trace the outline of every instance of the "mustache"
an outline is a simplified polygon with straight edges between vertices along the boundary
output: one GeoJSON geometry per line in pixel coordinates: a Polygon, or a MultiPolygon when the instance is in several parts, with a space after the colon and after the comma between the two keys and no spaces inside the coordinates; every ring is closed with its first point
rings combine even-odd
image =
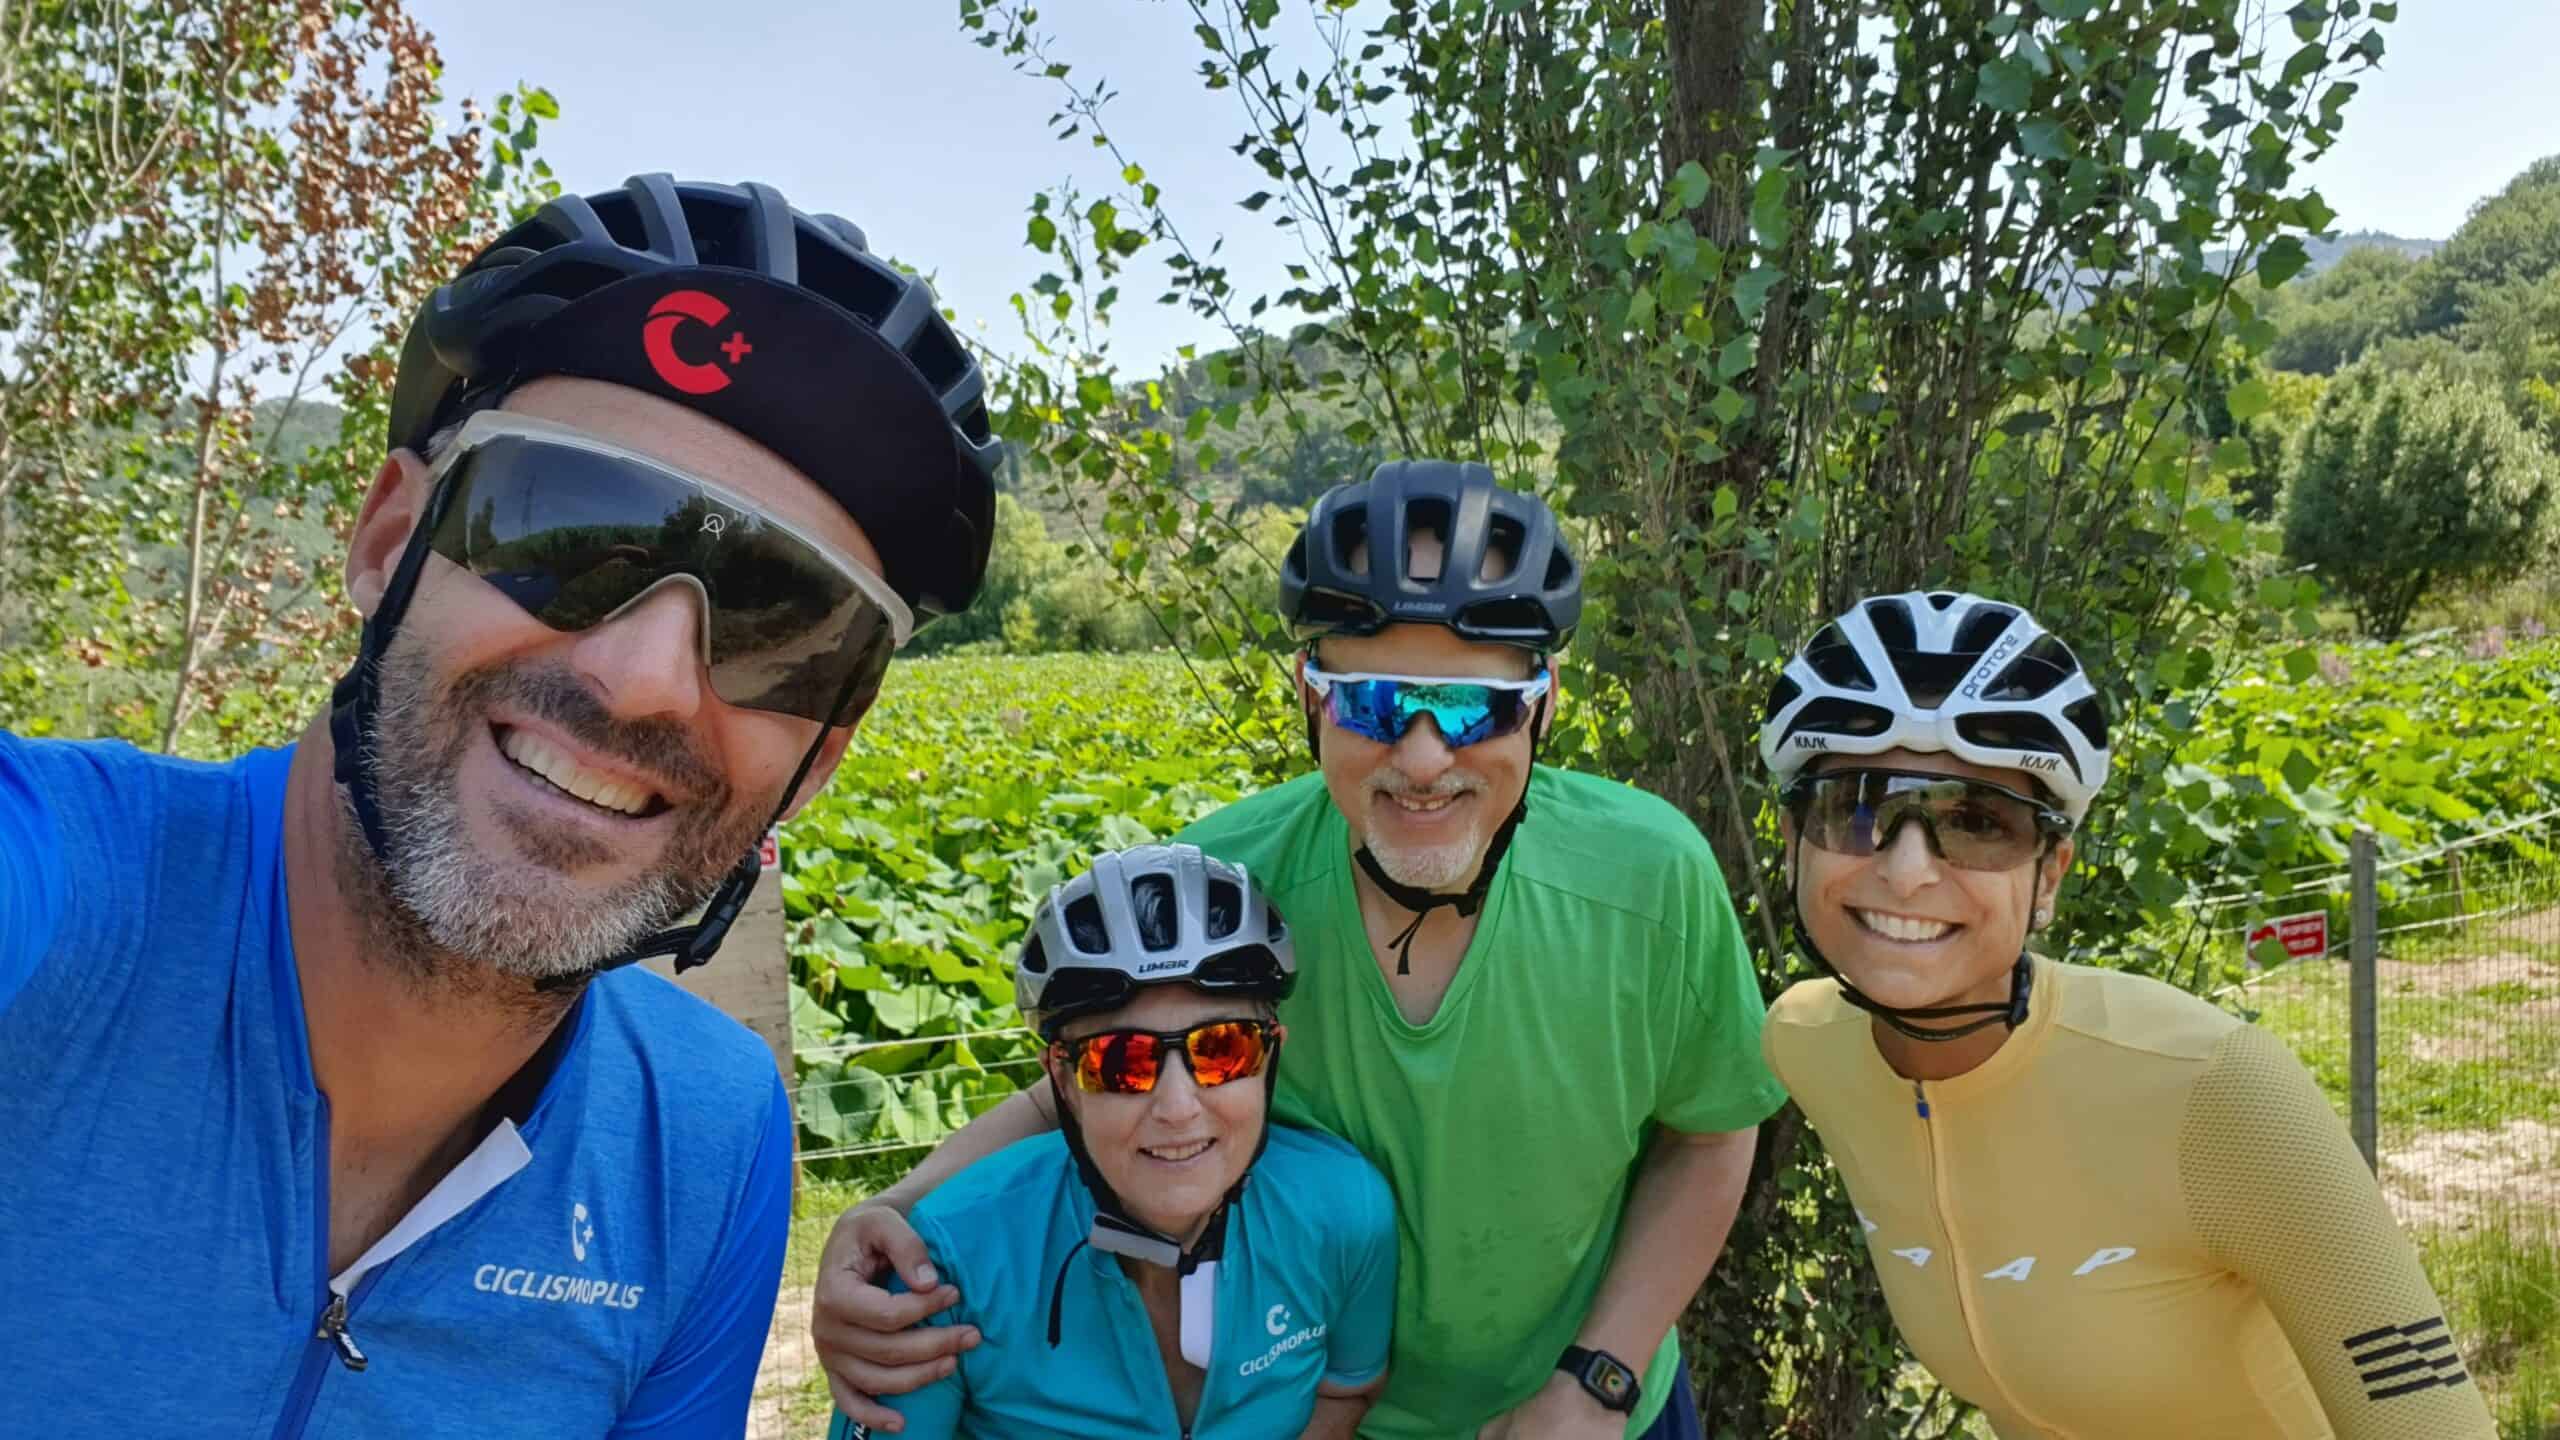
{"type": "Polygon", "coordinates": [[[463,674],[451,683],[448,702],[456,714],[481,713],[504,707],[555,726],[585,746],[658,781],[661,794],[687,796],[690,803],[718,809],[726,805],[730,786],[685,726],[664,717],[626,719],[615,716],[563,663],[504,663],[463,674]]]}
{"type": "Polygon", "coordinates": [[[1428,785],[1417,785],[1390,766],[1374,771],[1362,782],[1366,791],[1419,799],[1444,798],[1482,791],[1487,788],[1484,781],[1473,775],[1453,770],[1444,773],[1428,785]]]}

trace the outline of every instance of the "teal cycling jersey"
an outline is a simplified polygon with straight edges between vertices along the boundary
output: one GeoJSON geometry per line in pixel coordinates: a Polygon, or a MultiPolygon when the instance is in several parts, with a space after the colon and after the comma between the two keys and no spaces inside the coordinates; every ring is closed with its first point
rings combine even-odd
{"type": "MultiPolygon", "coordinates": [[[[982,1338],[947,1379],[884,1401],[905,1418],[902,1440],[964,1436],[1008,1440],[1084,1440],[1103,1435],[1229,1440],[1291,1440],[1308,1425],[1321,1382],[1356,1388],[1376,1379],[1386,1365],[1394,1305],[1397,1241],[1392,1199],[1383,1178],[1349,1146],[1320,1134],[1278,1125],[1230,1215],[1218,1269],[1203,1388],[1190,1427],[1180,1423],[1158,1345],[1136,1286],[1116,1257],[1087,1246],[1095,1208],[1060,1134],[1021,1141],[972,1166],[919,1203],[912,1220],[942,1278],[958,1287],[961,1299],[929,1323],[976,1326],[982,1338]],[[1064,1266],[1057,1345],[1049,1344],[1052,1292],[1064,1266]]],[[[830,1440],[861,1433],[839,1414],[830,1440]]]]}

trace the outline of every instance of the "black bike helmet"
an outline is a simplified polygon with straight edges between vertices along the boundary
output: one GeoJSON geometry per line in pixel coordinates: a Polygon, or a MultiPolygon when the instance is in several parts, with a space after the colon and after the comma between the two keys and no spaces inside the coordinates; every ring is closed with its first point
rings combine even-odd
{"type": "Polygon", "coordinates": [[[1538,498],[1497,486],[1492,470],[1483,464],[1419,459],[1382,463],[1367,482],[1337,486],[1319,499],[1283,563],[1280,585],[1280,612],[1302,637],[1325,634],[1366,635],[1396,622],[1443,625],[1468,640],[1515,645],[1545,654],[1567,644],[1581,613],[1581,576],[1553,513],[1538,498]],[[1419,578],[1409,572],[1408,537],[1419,528],[1439,535],[1444,552],[1438,574],[1419,578]],[[1482,578],[1488,550],[1497,557],[1492,578],[1482,578]],[[1364,563],[1355,565],[1353,555],[1365,545],[1364,563]]]}
{"type": "Polygon", "coordinates": [[[741,431],[813,478],[847,510],[882,555],[890,585],[923,620],[965,609],[981,586],[993,535],[993,479],[1003,451],[988,429],[982,372],[940,314],[929,285],[869,254],[863,232],[841,217],[796,211],[771,186],[678,182],[650,173],[592,197],[561,196],[500,237],[422,304],[405,339],[388,425],[388,445],[420,452],[433,433],[530,378],[556,374],[607,380],[671,398],[741,431]]]}

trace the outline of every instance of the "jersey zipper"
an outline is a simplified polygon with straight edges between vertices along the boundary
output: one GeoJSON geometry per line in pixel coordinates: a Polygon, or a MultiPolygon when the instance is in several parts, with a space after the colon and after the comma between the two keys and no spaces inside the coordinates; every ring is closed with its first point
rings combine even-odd
{"type": "Polygon", "coordinates": [[[1915,1078],[1912,1083],[1916,1111],[1925,1137],[1931,1196],[1940,1232],[1945,1238],[1958,1315],[1984,1375],[2001,1395],[2007,1406],[2046,1433],[2060,1434],[2034,1416],[1994,1370],[1991,1351],[1970,1298],[1971,1273],[1952,1219],[1953,1211],[1946,1192],[1946,1169],[1937,1145],[1939,1132],[1923,1083],[1915,1078]]]}
{"type": "Polygon", "coordinates": [[[350,1329],[350,1313],[365,1298],[385,1267],[379,1266],[363,1275],[348,1292],[338,1292],[328,1271],[330,1118],[327,1098],[323,1096],[318,1100],[315,1155],[319,1157],[314,1189],[314,1255],[318,1273],[321,1313],[304,1345],[295,1378],[272,1434],[274,1440],[301,1440],[330,1362],[334,1357],[349,1372],[362,1372],[370,1363],[350,1329]]]}

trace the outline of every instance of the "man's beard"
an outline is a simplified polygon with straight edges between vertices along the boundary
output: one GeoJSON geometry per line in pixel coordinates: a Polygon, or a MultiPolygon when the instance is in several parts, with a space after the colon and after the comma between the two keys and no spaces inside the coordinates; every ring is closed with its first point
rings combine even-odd
{"type": "MultiPolygon", "coordinates": [[[[1416,889],[1435,892],[1455,890],[1469,882],[1480,864],[1489,833],[1485,815],[1472,815],[1463,833],[1435,845],[1396,846],[1378,831],[1384,827],[1372,827],[1363,840],[1381,870],[1398,883],[1416,889]]],[[[1391,765],[1383,765],[1363,782],[1364,793],[1418,798],[1474,794],[1479,811],[1491,794],[1482,779],[1457,771],[1446,772],[1428,786],[1415,786],[1391,765]]]]}
{"type": "Polygon", "coordinates": [[[453,962],[483,966],[501,975],[538,980],[590,971],[702,904],[758,838],[759,816],[728,814],[732,790],[682,727],[666,719],[616,720],[566,667],[557,663],[503,664],[465,673],[438,689],[422,647],[394,645],[382,662],[372,755],[377,803],[389,852],[384,864],[395,952],[449,980],[453,962]],[[523,858],[474,843],[463,807],[458,770],[500,704],[555,727],[600,755],[616,758],[694,797],[663,825],[667,849],[651,869],[600,892],[571,878],[577,869],[611,863],[616,850],[591,834],[502,812],[494,817],[523,858]]]}

